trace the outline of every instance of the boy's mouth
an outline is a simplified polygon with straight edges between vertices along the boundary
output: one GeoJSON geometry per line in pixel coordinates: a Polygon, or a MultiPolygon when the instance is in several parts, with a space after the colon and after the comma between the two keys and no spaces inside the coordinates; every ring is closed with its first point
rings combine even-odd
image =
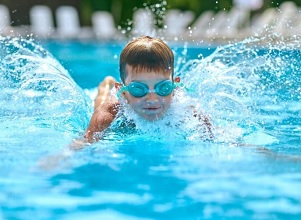
{"type": "Polygon", "coordinates": [[[161,108],[159,107],[147,107],[143,109],[151,111],[159,110],[161,108]]]}
{"type": "Polygon", "coordinates": [[[142,117],[149,121],[153,121],[157,120],[162,117],[163,111],[163,107],[159,106],[160,107],[156,106],[150,106],[142,108],[142,111],[140,112],[142,117]]]}
{"type": "Polygon", "coordinates": [[[148,107],[143,109],[152,110],[156,110],[161,108],[159,107],[148,107]]]}

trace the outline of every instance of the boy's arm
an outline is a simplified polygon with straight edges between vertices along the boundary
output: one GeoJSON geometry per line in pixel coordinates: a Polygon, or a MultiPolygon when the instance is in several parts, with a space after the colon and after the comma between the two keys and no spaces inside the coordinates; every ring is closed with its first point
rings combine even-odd
{"type": "Polygon", "coordinates": [[[68,149],[65,149],[62,153],[56,155],[43,158],[39,161],[39,167],[43,169],[49,170],[58,167],[61,162],[68,158],[72,155],[74,150],[79,150],[83,148],[91,143],[96,141],[97,139],[92,136],[96,132],[100,132],[108,128],[116,116],[119,109],[119,103],[117,102],[114,103],[110,102],[109,103],[105,103],[101,105],[95,110],[91,119],[88,127],[86,131],[83,139],[73,139],[72,143],[68,145],[68,149]]]}
{"type": "Polygon", "coordinates": [[[95,132],[101,132],[110,126],[116,115],[119,109],[119,103],[117,99],[110,95],[110,91],[113,87],[116,82],[115,78],[111,77],[112,76],[108,76],[98,85],[98,92],[97,96],[94,101],[94,112],[91,119],[88,127],[83,138],[79,139],[74,139],[72,143],[69,145],[70,149],[75,150],[83,148],[83,147],[88,144],[98,140],[93,136],[95,132]]]}
{"type": "Polygon", "coordinates": [[[88,142],[92,142],[95,141],[93,134],[96,132],[101,132],[105,130],[105,129],[109,127],[115,118],[117,113],[118,113],[120,105],[119,102],[115,101],[117,102],[110,102],[104,103],[97,107],[94,112],[91,119],[88,127],[85,133],[85,138],[88,142]]]}
{"type": "Polygon", "coordinates": [[[96,132],[101,132],[110,126],[110,125],[116,116],[117,113],[119,108],[119,104],[118,100],[110,95],[110,92],[116,82],[117,82],[115,78],[110,76],[108,76],[99,84],[98,88],[98,92],[97,96],[94,101],[94,112],[91,119],[88,127],[85,133],[85,137],[88,141],[89,142],[93,141],[93,134],[96,132]]]}

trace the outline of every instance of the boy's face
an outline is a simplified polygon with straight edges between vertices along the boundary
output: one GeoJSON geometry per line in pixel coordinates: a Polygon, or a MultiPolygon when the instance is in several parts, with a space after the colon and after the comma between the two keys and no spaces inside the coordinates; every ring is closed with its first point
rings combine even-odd
{"type": "MultiPolygon", "coordinates": [[[[166,96],[161,96],[154,92],[148,92],[145,96],[141,97],[135,97],[127,91],[123,92],[125,98],[127,102],[136,113],[143,118],[149,121],[153,121],[158,119],[162,117],[169,107],[173,96],[173,92],[166,96]]],[[[163,70],[161,74],[157,72],[142,70],[139,72],[135,72],[131,66],[127,65],[126,67],[127,71],[127,76],[125,79],[125,85],[129,85],[132,82],[137,82],[142,83],[148,86],[149,90],[154,90],[155,85],[160,82],[164,80],[172,80],[171,74],[163,72],[163,70]]]]}

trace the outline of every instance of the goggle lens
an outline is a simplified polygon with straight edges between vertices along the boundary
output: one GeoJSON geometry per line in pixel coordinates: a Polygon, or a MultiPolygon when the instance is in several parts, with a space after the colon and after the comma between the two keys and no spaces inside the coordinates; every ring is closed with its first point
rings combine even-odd
{"type": "Polygon", "coordinates": [[[142,97],[146,95],[150,92],[155,92],[160,96],[166,96],[170,95],[175,87],[173,82],[169,80],[165,80],[160,82],[155,85],[155,91],[150,91],[147,85],[143,83],[137,82],[131,82],[127,87],[127,89],[131,95],[138,98],[142,97]]]}
{"type": "Polygon", "coordinates": [[[131,95],[135,97],[142,97],[146,95],[149,91],[148,87],[147,86],[147,85],[141,83],[135,82],[133,82],[128,85],[128,90],[131,95]]]}
{"type": "Polygon", "coordinates": [[[174,84],[171,81],[167,80],[166,81],[158,82],[160,83],[156,84],[155,89],[156,93],[161,96],[168,96],[172,92],[174,88],[174,84]]]}

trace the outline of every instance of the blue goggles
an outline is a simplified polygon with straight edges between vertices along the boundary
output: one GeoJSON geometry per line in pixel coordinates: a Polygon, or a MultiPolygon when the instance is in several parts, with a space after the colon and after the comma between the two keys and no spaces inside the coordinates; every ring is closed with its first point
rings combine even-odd
{"type": "Polygon", "coordinates": [[[153,92],[160,96],[167,96],[171,94],[173,90],[173,89],[177,87],[175,83],[170,80],[164,80],[160,82],[159,82],[154,86],[154,90],[150,90],[148,86],[146,84],[139,82],[131,82],[129,85],[125,86],[122,87],[117,94],[118,98],[120,97],[122,92],[127,91],[133,96],[137,98],[140,98],[146,96],[148,93],[153,92]]]}

